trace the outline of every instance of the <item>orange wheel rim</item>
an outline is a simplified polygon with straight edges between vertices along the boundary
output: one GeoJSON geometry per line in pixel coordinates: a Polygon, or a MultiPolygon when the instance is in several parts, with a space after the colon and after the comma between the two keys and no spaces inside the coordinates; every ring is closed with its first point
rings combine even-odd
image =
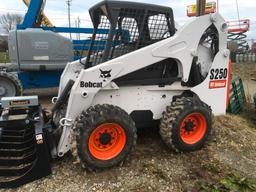
{"type": "Polygon", "coordinates": [[[187,144],[194,144],[200,141],[204,136],[206,132],[207,127],[206,118],[200,113],[191,113],[185,117],[180,126],[180,135],[183,142],[187,144]]]}
{"type": "Polygon", "coordinates": [[[97,159],[102,160],[109,160],[119,155],[123,149],[126,143],[126,135],[124,130],[119,124],[113,123],[104,123],[97,127],[92,133],[89,138],[89,150],[92,156],[97,159]]]}

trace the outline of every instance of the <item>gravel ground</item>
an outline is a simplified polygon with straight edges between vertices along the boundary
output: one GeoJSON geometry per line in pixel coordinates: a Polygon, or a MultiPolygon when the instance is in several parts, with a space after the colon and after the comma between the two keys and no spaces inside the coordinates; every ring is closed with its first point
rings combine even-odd
{"type": "Polygon", "coordinates": [[[15,190],[6,190],[11,191],[25,192],[30,191],[77,191],[104,191],[108,192],[129,191],[176,191],[174,192],[185,191],[192,192],[197,191],[196,184],[200,181],[215,182],[233,172],[237,172],[251,178],[256,178],[256,167],[253,165],[256,160],[256,143],[255,139],[256,133],[251,123],[247,123],[249,119],[239,116],[228,116],[222,117],[218,117],[215,122],[215,130],[206,147],[199,151],[187,154],[176,154],[168,149],[163,143],[156,128],[144,129],[139,131],[138,144],[130,159],[126,163],[119,167],[104,171],[95,173],[88,173],[78,165],[73,163],[73,159],[70,154],[61,159],[54,160],[52,164],[53,174],[40,180],[30,183],[15,190]]]}
{"type": "MultiPolygon", "coordinates": [[[[75,164],[70,154],[61,159],[53,160],[52,165],[52,175],[34,182],[28,184],[14,190],[4,190],[9,192],[46,191],[59,191],[66,192],[73,191],[77,192],[88,191],[102,191],[107,192],[132,191],[137,192],[150,191],[197,192],[197,188],[198,182],[205,181],[213,184],[231,173],[238,173],[246,177],[252,178],[256,179],[256,168],[255,164],[256,160],[256,121],[254,116],[255,112],[252,107],[248,107],[246,111],[239,115],[229,115],[216,118],[213,132],[207,144],[202,150],[191,153],[177,154],[168,149],[162,141],[158,133],[158,128],[141,129],[138,133],[138,140],[137,145],[129,160],[121,166],[104,171],[95,173],[89,173],[82,169],[79,164],[75,164]]],[[[40,95],[40,101],[44,107],[51,109],[50,98],[56,94],[56,88],[49,90],[37,91],[33,90],[25,93],[29,95],[33,94],[40,95]]]]}
{"type": "Polygon", "coordinates": [[[244,64],[240,63],[242,64],[233,64],[232,67],[232,74],[240,76],[242,78],[245,91],[246,96],[248,101],[251,102],[253,102],[253,96],[256,92],[256,64],[244,64]]]}

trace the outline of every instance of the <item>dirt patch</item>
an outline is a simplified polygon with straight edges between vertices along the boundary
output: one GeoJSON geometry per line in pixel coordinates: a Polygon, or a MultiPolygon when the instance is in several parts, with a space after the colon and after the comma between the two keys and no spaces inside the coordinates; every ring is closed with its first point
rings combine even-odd
{"type": "Polygon", "coordinates": [[[234,63],[233,65],[232,63],[232,74],[237,75],[238,75],[244,80],[248,80],[255,79],[256,81],[256,64],[242,63],[238,64],[234,63]]]}
{"type": "Polygon", "coordinates": [[[256,147],[256,140],[255,142],[256,134],[256,128],[251,119],[247,119],[242,116],[234,116],[229,115],[225,116],[216,118],[215,128],[216,126],[216,136],[217,144],[216,153],[218,157],[220,162],[240,172],[244,175],[248,177],[256,178],[256,168],[255,164],[256,160],[256,155],[255,151],[256,147]]]}
{"type": "Polygon", "coordinates": [[[256,64],[245,64],[247,63],[235,64],[236,63],[232,64],[232,74],[237,76],[238,75],[242,79],[246,96],[248,102],[252,103],[253,101],[253,96],[256,92],[256,64]]]}

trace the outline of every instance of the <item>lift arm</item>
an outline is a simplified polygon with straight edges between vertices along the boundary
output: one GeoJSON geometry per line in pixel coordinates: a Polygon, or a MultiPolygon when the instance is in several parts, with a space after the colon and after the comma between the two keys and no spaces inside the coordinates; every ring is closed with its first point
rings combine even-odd
{"type": "MultiPolygon", "coordinates": [[[[41,10],[42,22],[41,20],[41,25],[44,26],[53,27],[53,24],[51,22],[43,12],[44,4],[43,5],[41,10]]],[[[23,1],[26,5],[27,6],[29,7],[31,0],[23,0],[23,1]]]]}
{"type": "Polygon", "coordinates": [[[28,10],[24,18],[24,20],[22,24],[17,26],[18,29],[23,29],[36,27],[43,26],[53,27],[52,23],[49,20],[43,13],[43,11],[45,4],[45,0],[23,0],[24,3],[28,6],[28,10]]]}

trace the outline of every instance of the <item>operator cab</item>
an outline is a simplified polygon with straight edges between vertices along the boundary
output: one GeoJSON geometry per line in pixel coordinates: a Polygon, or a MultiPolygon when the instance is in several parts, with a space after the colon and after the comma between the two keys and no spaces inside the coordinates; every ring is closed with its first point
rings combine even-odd
{"type": "MultiPolygon", "coordinates": [[[[89,53],[86,59],[86,68],[97,65],[152,44],[174,35],[175,33],[175,25],[172,8],[167,7],[143,3],[120,1],[105,0],[92,7],[89,11],[94,27],[94,31],[90,47],[89,53]],[[102,30],[108,30],[107,33],[102,33],[102,30]]],[[[178,67],[176,62],[172,59],[167,59],[160,63],[153,63],[152,65],[129,74],[114,81],[119,85],[156,85],[171,84],[177,79],[178,73],[178,67]],[[165,83],[166,80],[169,83],[165,83]]]]}
{"type": "Polygon", "coordinates": [[[89,11],[94,27],[94,34],[93,34],[90,52],[87,61],[89,65],[96,65],[118,57],[156,42],[175,34],[175,26],[172,8],[143,3],[120,1],[105,0],[105,1],[99,3],[92,7],[89,11]],[[107,34],[99,34],[103,30],[109,30],[107,34]],[[101,50],[102,46],[104,46],[104,51],[101,50]]]}

